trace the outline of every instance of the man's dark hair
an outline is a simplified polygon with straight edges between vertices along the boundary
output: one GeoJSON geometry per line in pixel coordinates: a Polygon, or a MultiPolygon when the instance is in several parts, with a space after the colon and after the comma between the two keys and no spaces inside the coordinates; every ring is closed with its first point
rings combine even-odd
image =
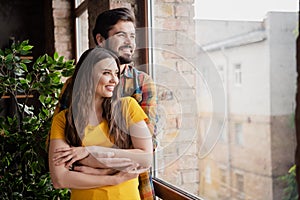
{"type": "Polygon", "coordinates": [[[124,21],[129,21],[134,23],[135,25],[135,17],[132,11],[131,11],[127,8],[115,8],[117,9],[113,9],[105,11],[99,14],[96,20],[96,22],[93,31],[93,35],[95,43],[97,44],[96,36],[98,33],[105,39],[109,38],[108,37],[108,33],[112,28],[115,24],[117,24],[119,20],[124,21]]]}

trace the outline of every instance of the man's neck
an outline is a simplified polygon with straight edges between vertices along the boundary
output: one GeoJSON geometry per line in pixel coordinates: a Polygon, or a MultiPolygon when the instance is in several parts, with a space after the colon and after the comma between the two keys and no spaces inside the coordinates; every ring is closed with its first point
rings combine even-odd
{"type": "Polygon", "coordinates": [[[127,65],[128,64],[124,64],[120,65],[120,69],[122,75],[123,74],[125,69],[127,65]]]}

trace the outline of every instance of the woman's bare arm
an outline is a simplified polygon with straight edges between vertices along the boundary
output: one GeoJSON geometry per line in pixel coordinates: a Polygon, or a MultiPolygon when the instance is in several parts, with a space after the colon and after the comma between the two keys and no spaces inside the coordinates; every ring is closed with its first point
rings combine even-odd
{"type": "Polygon", "coordinates": [[[72,165],[75,161],[80,161],[80,164],[96,168],[112,168],[121,170],[128,167],[133,165],[134,163],[138,163],[140,167],[144,168],[148,168],[152,165],[153,151],[152,138],[149,129],[144,121],[141,121],[131,125],[129,129],[134,149],[122,149],[110,148],[98,146],[76,147],[68,147],[68,146],[56,149],[55,162],[58,165],[66,164],[67,167],[72,165]],[[114,155],[110,156],[107,155],[114,155]]]}
{"type": "Polygon", "coordinates": [[[139,174],[135,173],[120,172],[114,175],[94,175],[82,173],[81,172],[71,171],[63,165],[55,165],[55,162],[53,162],[53,156],[56,149],[63,148],[68,148],[68,144],[64,140],[60,139],[54,139],[50,141],[49,156],[49,165],[51,177],[52,182],[55,188],[64,188],[87,189],[118,184],[120,183],[137,177],[139,174]]]}

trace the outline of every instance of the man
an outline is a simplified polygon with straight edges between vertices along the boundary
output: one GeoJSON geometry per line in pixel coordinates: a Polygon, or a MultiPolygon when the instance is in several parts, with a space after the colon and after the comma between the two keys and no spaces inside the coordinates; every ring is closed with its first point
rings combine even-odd
{"type": "MultiPolygon", "coordinates": [[[[104,48],[108,49],[117,54],[121,63],[121,71],[122,75],[119,83],[122,84],[121,96],[131,96],[136,99],[139,104],[147,115],[149,119],[147,124],[153,136],[154,150],[156,146],[155,138],[156,126],[156,88],[150,76],[143,72],[138,70],[131,65],[134,51],[136,47],[135,38],[135,18],[133,13],[127,8],[118,8],[116,9],[108,10],[98,15],[93,32],[94,39],[96,44],[104,48]]],[[[152,180],[149,173],[147,172],[139,175],[139,188],[141,199],[149,200],[155,198],[152,180]]],[[[69,80],[67,80],[62,90],[62,93],[59,104],[55,112],[56,113],[60,110],[68,107],[68,98],[73,94],[68,94],[68,86],[69,80]]]]}
{"type": "Polygon", "coordinates": [[[152,134],[155,135],[156,123],[156,91],[155,86],[149,75],[143,72],[139,71],[131,65],[133,54],[136,48],[135,37],[135,18],[132,12],[126,8],[119,8],[105,11],[98,16],[93,31],[94,40],[97,45],[110,50],[117,54],[121,63],[121,71],[122,75],[121,79],[123,87],[122,96],[131,96],[135,98],[141,106],[149,118],[148,126],[152,134]]]}

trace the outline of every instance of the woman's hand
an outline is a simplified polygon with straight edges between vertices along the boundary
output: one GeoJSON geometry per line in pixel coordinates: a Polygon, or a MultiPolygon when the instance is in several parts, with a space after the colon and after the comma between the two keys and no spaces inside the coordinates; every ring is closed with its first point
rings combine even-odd
{"type": "Polygon", "coordinates": [[[66,147],[62,148],[59,148],[54,151],[53,160],[54,164],[56,165],[60,165],[65,164],[65,165],[68,169],[74,163],[87,157],[89,154],[85,147],[66,147]]]}

